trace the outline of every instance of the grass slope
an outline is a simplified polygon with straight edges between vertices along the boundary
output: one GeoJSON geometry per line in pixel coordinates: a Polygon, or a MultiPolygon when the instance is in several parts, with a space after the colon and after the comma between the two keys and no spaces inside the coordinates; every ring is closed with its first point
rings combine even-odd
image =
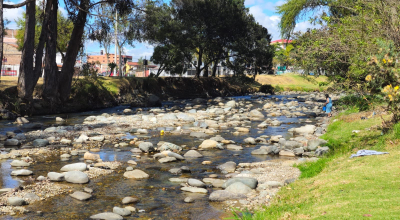
{"type": "Polygon", "coordinates": [[[311,76],[307,77],[304,77],[300,75],[296,74],[292,74],[288,73],[289,74],[281,75],[258,75],[255,80],[261,84],[269,84],[275,87],[277,86],[281,87],[285,90],[306,91],[318,91],[323,90],[326,86],[320,87],[318,83],[327,81],[327,77],[321,76],[317,78],[311,76]]]}
{"type": "Polygon", "coordinates": [[[400,124],[396,125],[393,131],[385,135],[381,135],[381,131],[376,129],[383,119],[376,117],[366,120],[361,120],[357,114],[339,116],[337,121],[328,126],[328,131],[322,138],[330,141],[330,146],[333,151],[329,156],[316,162],[297,165],[302,171],[302,175],[299,180],[290,185],[283,187],[274,199],[271,205],[264,210],[258,212],[251,216],[243,217],[243,219],[364,219],[368,217],[375,219],[399,219],[400,213],[400,177],[400,124]],[[389,152],[390,154],[349,159],[350,155],[361,149],[371,149],[389,152]],[[360,133],[353,133],[352,130],[360,130],[360,133]]]}

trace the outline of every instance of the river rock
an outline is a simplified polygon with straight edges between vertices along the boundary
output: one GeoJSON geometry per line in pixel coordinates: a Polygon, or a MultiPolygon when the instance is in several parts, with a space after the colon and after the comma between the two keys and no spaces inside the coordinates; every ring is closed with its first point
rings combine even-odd
{"type": "Polygon", "coordinates": [[[181,175],[182,173],[182,169],[180,168],[173,168],[169,170],[170,173],[174,175],[181,175]]]}
{"type": "Polygon", "coordinates": [[[177,117],[180,121],[181,120],[188,122],[194,122],[195,120],[195,118],[191,116],[186,115],[188,114],[181,113],[177,115],[177,117]]]}
{"type": "Polygon", "coordinates": [[[122,204],[128,204],[135,203],[139,201],[139,199],[134,197],[124,197],[122,200],[122,204]]]}
{"type": "Polygon", "coordinates": [[[218,166],[217,168],[221,170],[224,173],[230,173],[235,172],[236,168],[236,163],[232,161],[228,161],[230,162],[227,162],[218,166]]]}
{"type": "Polygon", "coordinates": [[[56,117],[56,122],[65,122],[65,119],[64,119],[60,117],[56,117]]]}
{"type": "Polygon", "coordinates": [[[199,158],[204,156],[202,155],[198,152],[194,150],[190,150],[184,154],[184,157],[187,158],[199,158]]]}
{"type": "Polygon", "coordinates": [[[70,171],[66,173],[64,177],[67,182],[72,183],[82,184],[90,182],[87,174],[80,171],[70,171]]]}
{"type": "Polygon", "coordinates": [[[148,153],[149,152],[153,152],[155,150],[152,143],[150,142],[143,142],[139,144],[139,149],[144,152],[148,153]]]}
{"type": "Polygon", "coordinates": [[[0,141],[6,141],[8,137],[5,135],[0,134],[0,141]]]}
{"type": "Polygon", "coordinates": [[[93,196],[91,194],[80,191],[78,191],[74,192],[75,193],[68,195],[71,196],[73,198],[77,199],[78,200],[84,201],[89,199],[93,196]]]}
{"type": "Polygon", "coordinates": [[[195,201],[194,198],[190,197],[186,197],[184,200],[184,202],[189,203],[193,203],[195,201]]]}
{"type": "Polygon", "coordinates": [[[229,107],[233,108],[236,107],[236,103],[237,104],[235,100],[230,100],[232,101],[227,101],[229,102],[225,103],[225,107],[229,107]]]}
{"type": "Polygon", "coordinates": [[[50,180],[51,181],[55,181],[60,182],[58,181],[63,181],[65,180],[64,176],[65,178],[65,174],[64,173],[50,172],[47,175],[47,176],[50,180]]]}
{"type": "Polygon", "coordinates": [[[307,150],[311,151],[315,151],[318,147],[318,146],[322,146],[328,143],[326,142],[328,141],[321,139],[314,139],[316,140],[312,140],[308,141],[307,146],[307,150]]]}
{"type": "Polygon", "coordinates": [[[37,139],[33,141],[32,144],[34,147],[44,147],[48,145],[49,143],[49,141],[45,139],[37,139]]]}
{"type": "Polygon", "coordinates": [[[279,153],[280,156],[282,156],[295,157],[295,154],[292,152],[291,151],[281,150],[279,153]]]}
{"type": "Polygon", "coordinates": [[[247,144],[256,145],[257,144],[254,138],[250,137],[249,137],[245,139],[244,138],[244,142],[247,144]]]}
{"type": "Polygon", "coordinates": [[[127,209],[118,207],[114,207],[113,209],[113,213],[115,213],[122,216],[127,216],[131,215],[131,211],[127,209]]]}
{"type": "Polygon", "coordinates": [[[329,152],[329,147],[325,146],[327,147],[321,147],[316,149],[315,154],[317,156],[321,156],[329,152]]]}
{"type": "Polygon", "coordinates": [[[84,155],[84,159],[87,160],[98,161],[96,160],[100,159],[100,155],[91,153],[90,152],[86,152],[84,155]]]}
{"type": "Polygon", "coordinates": [[[242,194],[233,193],[225,190],[217,190],[215,191],[214,191],[210,194],[209,199],[211,201],[222,201],[236,199],[241,199],[246,198],[246,196],[242,194]]]}
{"type": "Polygon", "coordinates": [[[275,188],[282,187],[284,184],[280,182],[276,181],[268,181],[264,184],[266,185],[270,188],[275,188]]]}
{"type": "Polygon", "coordinates": [[[294,128],[293,132],[294,131],[296,133],[305,135],[308,134],[313,134],[316,128],[316,126],[314,125],[306,125],[298,128],[294,128]]]}
{"type": "Polygon", "coordinates": [[[293,153],[297,156],[301,156],[304,152],[304,151],[303,147],[298,148],[294,149],[293,148],[293,153]]]}
{"type": "Polygon", "coordinates": [[[238,182],[240,182],[246,185],[252,189],[254,189],[256,188],[258,184],[258,180],[254,178],[248,177],[234,177],[225,182],[222,186],[222,188],[226,188],[232,184],[238,182]]]}
{"type": "Polygon", "coordinates": [[[25,200],[23,198],[17,197],[9,197],[7,200],[7,204],[11,206],[22,206],[27,204],[25,200]]]}
{"type": "Polygon", "coordinates": [[[174,150],[181,151],[182,149],[183,148],[175,144],[167,142],[165,142],[161,145],[162,146],[157,149],[160,151],[165,151],[169,150],[173,151],[174,150]]]}
{"type": "Polygon", "coordinates": [[[172,152],[168,152],[167,155],[167,156],[176,158],[176,159],[180,160],[184,160],[186,159],[182,156],[176,153],[172,152]]]}
{"type": "Polygon", "coordinates": [[[38,196],[34,193],[27,193],[24,195],[24,199],[27,199],[29,201],[36,201],[40,200],[40,197],[38,196]]]}
{"type": "Polygon", "coordinates": [[[195,193],[205,193],[209,192],[207,190],[203,188],[193,187],[182,187],[181,190],[184,191],[195,193]]]}
{"type": "Polygon", "coordinates": [[[123,217],[120,215],[114,213],[108,212],[104,212],[106,213],[101,213],[94,215],[90,216],[91,219],[102,220],[123,220],[123,217]]]}
{"type": "Polygon", "coordinates": [[[285,141],[285,149],[293,150],[293,149],[302,147],[303,145],[300,143],[296,141],[285,141]]]}
{"type": "Polygon", "coordinates": [[[230,150],[238,151],[243,150],[243,147],[238,145],[228,144],[226,148],[230,150]]]}
{"type": "Polygon", "coordinates": [[[165,120],[177,120],[178,119],[175,114],[169,113],[171,114],[166,114],[162,116],[162,119],[165,120]]]}
{"type": "Polygon", "coordinates": [[[96,136],[92,137],[89,137],[89,140],[93,141],[102,142],[104,141],[105,137],[103,136],[96,136]]]}
{"type": "Polygon", "coordinates": [[[72,141],[68,139],[62,138],[60,142],[62,144],[68,145],[71,144],[72,141]]]}
{"type": "Polygon", "coordinates": [[[250,110],[249,116],[250,114],[250,117],[260,118],[264,118],[265,116],[259,111],[255,109],[251,111],[250,110]]]}
{"type": "Polygon", "coordinates": [[[248,128],[242,127],[238,127],[236,130],[239,132],[243,132],[244,133],[250,132],[250,129],[248,128]]]}
{"type": "Polygon", "coordinates": [[[215,140],[213,141],[221,142],[225,140],[225,138],[224,138],[219,135],[218,135],[215,137],[210,138],[210,140],[215,140]]]}
{"type": "Polygon", "coordinates": [[[16,147],[20,145],[20,144],[19,140],[15,139],[9,139],[5,141],[4,146],[7,147],[16,147]]]}
{"type": "Polygon", "coordinates": [[[75,140],[75,142],[82,143],[82,142],[86,142],[89,138],[87,135],[83,134],[81,134],[78,139],[75,140]]]}
{"type": "Polygon", "coordinates": [[[11,172],[11,175],[16,176],[25,176],[32,175],[33,173],[32,171],[24,169],[20,169],[22,170],[15,170],[11,172]]]}
{"type": "Polygon", "coordinates": [[[11,166],[16,167],[25,167],[30,166],[30,164],[24,161],[18,160],[13,160],[10,164],[11,166]]]}
{"type": "Polygon", "coordinates": [[[241,182],[235,182],[231,184],[230,184],[225,190],[232,193],[241,194],[247,194],[251,192],[253,190],[250,187],[241,182]]]}
{"type": "Polygon", "coordinates": [[[195,187],[200,187],[205,188],[206,186],[206,184],[199,180],[191,178],[189,178],[187,182],[188,184],[189,185],[195,187]]]}
{"type": "Polygon", "coordinates": [[[205,132],[191,132],[190,135],[192,137],[201,138],[205,138],[210,135],[203,133],[205,132]]]}
{"type": "Polygon", "coordinates": [[[153,94],[150,94],[146,99],[146,106],[149,107],[161,107],[162,105],[161,101],[159,97],[153,94]]]}
{"type": "Polygon", "coordinates": [[[63,166],[60,170],[64,172],[73,171],[85,171],[87,169],[87,165],[84,163],[73,163],[75,164],[70,164],[63,166]]]}
{"type": "Polygon", "coordinates": [[[166,157],[164,158],[160,158],[162,159],[158,160],[160,163],[165,163],[172,162],[178,160],[174,157],[166,157]]]}
{"type": "Polygon", "coordinates": [[[136,170],[130,171],[128,171],[124,173],[124,177],[128,178],[139,179],[144,179],[149,178],[149,175],[141,170],[137,169],[136,170]]]}
{"type": "Polygon", "coordinates": [[[219,143],[213,140],[204,140],[200,146],[199,147],[199,148],[204,149],[208,149],[217,148],[217,144],[219,143]]]}
{"type": "Polygon", "coordinates": [[[175,183],[186,183],[188,179],[189,178],[170,178],[169,181],[175,183]]]}

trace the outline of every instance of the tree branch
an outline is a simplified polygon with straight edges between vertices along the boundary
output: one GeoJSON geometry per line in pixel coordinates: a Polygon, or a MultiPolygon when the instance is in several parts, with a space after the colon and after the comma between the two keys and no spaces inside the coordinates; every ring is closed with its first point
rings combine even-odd
{"type": "Polygon", "coordinates": [[[11,4],[13,5],[7,4],[3,4],[3,8],[11,9],[16,8],[18,8],[24,6],[29,3],[32,2],[36,1],[34,0],[25,0],[27,1],[17,4],[11,4]]]}

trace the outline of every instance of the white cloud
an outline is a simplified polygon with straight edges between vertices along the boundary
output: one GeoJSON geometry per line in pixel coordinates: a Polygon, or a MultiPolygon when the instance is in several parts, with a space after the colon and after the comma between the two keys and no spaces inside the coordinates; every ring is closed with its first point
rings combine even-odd
{"type": "MultiPolygon", "coordinates": [[[[4,19],[5,19],[11,22],[5,27],[8,28],[13,29],[17,29],[17,25],[15,22],[18,18],[22,18],[23,14],[25,11],[25,9],[21,7],[20,8],[10,9],[3,9],[3,15],[4,19]]],[[[16,3],[9,2],[6,4],[14,4],[16,3]]]]}

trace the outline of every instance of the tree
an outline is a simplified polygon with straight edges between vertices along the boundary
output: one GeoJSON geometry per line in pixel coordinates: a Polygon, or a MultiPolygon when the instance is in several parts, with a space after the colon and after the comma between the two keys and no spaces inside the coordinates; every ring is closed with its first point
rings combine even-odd
{"type": "Polygon", "coordinates": [[[157,77],[164,71],[168,72],[172,74],[178,73],[182,73],[184,70],[184,64],[183,66],[181,61],[185,59],[184,54],[182,54],[180,50],[173,45],[169,44],[169,45],[158,46],[154,48],[153,56],[149,59],[153,62],[160,65],[157,73],[156,76],[157,77]]]}

